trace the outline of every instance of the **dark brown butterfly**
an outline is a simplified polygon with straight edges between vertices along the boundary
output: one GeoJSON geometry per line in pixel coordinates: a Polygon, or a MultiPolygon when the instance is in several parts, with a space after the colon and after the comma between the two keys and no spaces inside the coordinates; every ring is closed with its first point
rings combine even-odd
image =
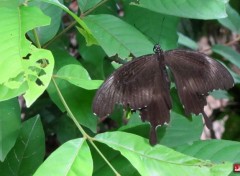
{"type": "Polygon", "coordinates": [[[170,80],[165,66],[168,66],[173,75],[180,100],[187,116],[191,113],[197,114],[202,113],[208,128],[211,128],[211,123],[210,121],[204,112],[203,109],[206,104],[206,97],[209,91],[216,89],[230,89],[234,84],[233,78],[226,68],[220,64],[220,63],[206,55],[195,51],[181,50],[171,50],[164,52],[161,49],[159,45],[155,45],[153,51],[154,50],[155,54],[142,56],[123,65],[113,73],[109,77],[103,84],[97,92],[93,102],[93,112],[100,117],[106,117],[113,111],[115,104],[122,104],[125,109],[129,108],[140,111],[141,119],[144,121],[149,121],[151,125],[150,142],[153,145],[157,143],[156,127],[165,123],[169,123],[170,119],[170,109],[172,108],[172,104],[170,94],[170,80]]]}

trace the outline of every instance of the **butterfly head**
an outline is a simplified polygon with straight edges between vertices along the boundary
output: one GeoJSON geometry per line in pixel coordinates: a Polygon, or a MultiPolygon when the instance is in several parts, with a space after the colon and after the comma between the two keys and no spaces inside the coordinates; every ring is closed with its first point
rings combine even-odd
{"type": "Polygon", "coordinates": [[[163,54],[163,50],[161,48],[159,44],[156,44],[153,49],[154,53],[158,54],[156,53],[160,54],[163,54]]]}

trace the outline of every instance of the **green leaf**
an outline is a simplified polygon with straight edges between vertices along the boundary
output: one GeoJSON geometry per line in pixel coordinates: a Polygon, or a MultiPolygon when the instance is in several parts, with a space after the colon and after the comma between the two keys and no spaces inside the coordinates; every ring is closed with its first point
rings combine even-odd
{"type": "MultiPolygon", "coordinates": [[[[89,46],[84,45],[80,45],[78,50],[81,54],[82,60],[81,58],[81,63],[88,71],[92,79],[98,79],[102,80],[105,78],[104,73],[105,69],[104,71],[103,65],[104,61],[107,62],[104,58],[106,55],[102,48],[100,46],[94,45],[87,47],[89,46]]],[[[82,43],[84,39],[82,37],[78,36],[78,38],[77,36],[78,42],[82,43]]]]}
{"type": "Polygon", "coordinates": [[[50,51],[45,50],[41,49],[39,49],[34,52],[32,52],[30,57],[29,60],[22,60],[25,72],[27,75],[28,90],[26,92],[23,96],[25,97],[27,107],[29,107],[45,90],[48,86],[51,79],[54,65],[54,60],[52,55],[50,51]]]}
{"type": "Polygon", "coordinates": [[[0,32],[2,38],[0,42],[1,52],[1,56],[2,58],[0,62],[1,68],[1,75],[0,82],[1,84],[5,82],[10,78],[16,77],[22,70],[22,66],[21,59],[29,54],[32,49],[31,43],[25,37],[25,33],[30,30],[37,26],[49,24],[49,19],[45,17],[38,8],[34,7],[22,7],[18,8],[18,7],[7,8],[1,7],[0,16],[0,23],[1,27],[0,32]],[[33,20],[37,18],[38,16],[39,20],[33,20]],[[8,49],[11,47],[11,50],[8,49]],[[2,68],[4,71],[3,73],[2,68]],[[5,70],[8,69],[8,73],[7,70],[5,70]]]}
{"type": "Polygon", "coordinates": [[[4,7],[2,6],[7,7],[11,7],[9,8],[14,7],[18,6],[18,1],[13,1],[5,0],[1,0],[0,3],[0,7],[4,7]]]}
{"type": "Polygon", "coordinates": [[[137,169],[140,174],[144,176],[155,175],[162,175],[175,176],[177,172],[182,174],[181,175],[217,175],[222,175],[224,176],[228,174],[232,171],[232,164],[227,163],[223,164],[214,164],[210,162],[198,159],[182,154],[164,146],[158,145],[153,147],[149,145],[148,141],[138,136],[129,133],[119,132],[110,132],[97,135],[95,138],[96,141],[103,143],[107,145],[115,150],[117,150],[130,161],[133,166],[137,169]]]}
{"type": "Polygon", "coordinates": [[[178,43],[189,48],[194,49],[192,50],[197,50],[198,48],[198,44],[190,38],[186,36],[181,33],[178,32],[178,37],[179,35],[178,42],[178,43]]]}
{"type": "MultiPolygon", "coordinates": [[[[216,53],[220,54],[221,55],[227,60],[233,64],[240,68],[240,62],[238,58],[240,57],[240,54],[234,50],[230,47],[221,45],[214,45],[212,48],[212,50],[216,53]]],[[[239,74],[236,73],[229,69],[225,66],[231,74],[233,76],[234,80],[234,82],[235,84],[240,83],[240,78],[239,74]]],[[[223,63],[222,65],[224,65],[223,63]]]]}
{"type": "Polygon", "coordinates": [[[101,46],[108,56],[112,56],[117,54],[120,58],[124,58],[128,57],[131,53],[135,56],[140,56],[146,54],[152,53],[153,44],[149,41],[147,40],[145,36],[141,34],[138,30],[120,19],[114,16],[105,14],[100,14],[102,15],[91,15],[84,18],[84,21],[87,25],[96,39],[100,46],[101,46]]]}
{"type": "Polygon", "coordinates": [[[182,145],[183,144],[192,142],[200,139],[202,132],[203,126],[202,117],[200,116],[193,115],[191,116],[191,120],[180,114],[173,111],[171,113],[171,120],[170,124],[166,127],[166,126],[161,127],[163,128],[158,128],[157,132],[159,137],[159,143],[170,147],[182,145]]]}
{"type": "Polygon", "coordinates": [[[223,140],[206,140],[204,141],[195,141],[195,142],[176,147],[174,149],[182,153],[192,156],[202,159],[206,160],[210,160],[213,162],[221,163],[226,161],[234,163],[239,162],[240,154],[240,144],[239,142],[223,140]]]}
{"type": "Polygon", "coordinates": [[[43,92],[49,84],[53,68],[53,58],[50,52],[46,50],[40,49],[35,48],[25,37],[25,33],[30,30],[36,27],[41,25],[45,25],[49,24],[49,18],[42,13],[38,8],[34,7],[23,7],[25,6],[17,7],[8,8],[0,7],[0,25],[5,27],[0,28],[0,34],[2,38],[0,42],[0,53],[2,57],[0,61],[0,68],[1,72],[0,83],[0,88],[1,92],[0,100],[6,100],[17,96],[25,92],[26,92],[25,97],[27,106],[30,106],[43,92]],[[35,62],[43,58],[50,64],[44,68],[40,67],[42,66],[35,62]],[[37,85],[37,81],[42,83],[42,86],[37,85]],[[40,72],[45,73],[45,75],[40,74],[40,72]],[[35,20],[37,18],[40,20],[35,20]]]}
{"type": "Polygon", "coordinates": [[[20,133],[15,145],[7,156],[7,157],[4,162],[0,164],[1,175],[7,175],[5,176],[14,175],[24,176],[27,175],[32,175],[40,164],[41,164],[44,158],[45,150],[45,143],[44,134],[41,122],[39,117],[37,116],[30,119],[23,123],[20,133]]]}
{"type": "Polygon", "coordinates": [[[220,54],[222,56],[227,60],[231,62],[233,64],[240,68],[240,62],[239,57],[240,59],[240,54],[236,51],[231,48],[232,47],[221,45],[214,45],[213,47],[212,45],[212,50],[216,53],[220,54]]]}
{"type": "Polygon", "coordinates": [[[45,175],[52,176],[64,176],[69,175],[69,176],[73,175],[86,176],[91,176],[93,171],[93,163],[91,153],[87,143],[85,139],[81,138],[79,139],[72,140],[67,142],[61,146],[48,157],[45,161],[38,169],[34,175],[35,176],[41,176],[45,175]]]}
{"type": "MultiPolygon", "coordinates": [[[[149,40],[153,42],[154,44],[158,43],[160,44],[162,49],[164,50],[175,49],[177,46],[177,42],[178,38],[177,33],[177,28],[179,20],[179,18],[171,16],[165,15],[151,11],[147,9],[135,6],[130,6],[128,4],[124,10],[125,15],[124,16],[124,20],[125,20],[140,31],[149,38],[149,40]],[[144,18],[142,18],[142,17],[144,13],[144,18]],[[146,22],[146,18],[147,20],[147,25],[146,22]]],[[[136,43],[135,46],[139,45],[140,44],[136,43]]],[[[131,39],[134,40],[136,39],[131,39]]]]}
{"type": "Polygon", "coordinates": [[[4,161],[5,158],[11,149],[14,145],[17,139],[19,132],[20,126],[20,122],[21,116],[19,104],[17,98],[15,98],[13,99],[1,102],[0,103],[0,149],[0,161],[4,161]]]}
{"type": "MultiPolygon", "coordinates": [[[[50,17],[51,19],[51,23],[50,25],[36,28],[37,35],[42,46],[44,44],[53,38],[57,33],[59,29],[61,22],[61,18],[62,10],[59,8],[51,4],[47,4],[43,2],[30,1],[28,5],[31,6],[36,6],[40,8],[44,13],[46,15],[50,17]]],[[[32,41],[34,41],[36,44],[34,36],[32,32],[29,32],[28,34],[32,41]]],[[[63,1],[64,0],[60,0],[61,4],[63,1]]]]}
{"type": "Polygon", "coordinates": [[[68,117],[66,113],[60,117],[55,120],[54,123],[50,124],[51,126],[54,130],[56,134],[58,140],[60,144],[62,144],[72,139],[78,138],[82,136],[79,130],[76,125],[77,124],[74,124],[73,120],[68,117]]]}
{"type": "Polygon", "coordinates": [[[148,9],[156,12],[175,16],[188,18],[203,19],[214,19],[223,18],[227,16],[226,12],[225,11],[225,7],[226,1],[220,0],[205,0],[201,1],[197,0],[177,0],[179,1],[171,0],[160,0],[162,1],[156,0],[151,0],[153,1],[145,0],[140,0],[137,4],[137,5],[148,9]]]}
{"type": "Polygon", "coordinates": [[[240,33],[240,23],[239,25],[240,18],[239,13],[228,4],[227,4],[226,8],[227,12],[227,17],[222,19],[218,19],[219,23],[221,23],[221,24],[229,29],[234,32],[239,33],[240,33]]]}
{"type": "Polygon", "coordinates": [[[92,34],[91,34],[87,32],[83,29],[78,27],[76,27],[80,34],[85,38],[87,46],[90,46],[95,44],[98,45],[98,43],[95,38],[92,37],[92,34]]]}
{"type": "Polygon", "coordinates": [[[96,89],[101,85],[103,81],[101,80],[91,80],[91,79],[88,73],[85,69],[85,68],[80,65],[76,65],[70,64],[72,65],[67,65],[61,68],[57,73],[56,77],[67,81],[75,85],[84,89],[91,90],[96,89]]]}
{"type": "Polygon", "coordinates": [[[92,8],[102,0],[77,0],[78,4],[79,7],[82,13],[92,8]]]}
{"type": "Polygon", "coordinates": [[[171,119],[169,125],[158,128],[158,133],[160,144],[166,145],[170,147],[177,146],[187,143],[190,143],[194,141],[199,140],[202,133],[203,127],[202,117],[200,116],[193,115],[189,116],[186,116],[181,102],[180,102],[176,88],[172,88],[171,91],[171,95],[173,104],[173,108],[170,114],[171,119]]]}

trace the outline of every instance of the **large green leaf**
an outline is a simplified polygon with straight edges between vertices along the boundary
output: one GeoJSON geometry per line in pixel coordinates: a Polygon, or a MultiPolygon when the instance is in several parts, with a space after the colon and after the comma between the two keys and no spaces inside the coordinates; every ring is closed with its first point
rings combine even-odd
{"type": "MultiPolygon", "coordinates": [[[[81,54],[82,59],[80,60],[82,64],[88,71],[88,72],[92,79],[103,79],[105,78],[104,73],[105,69],[103,67],[103,63],[106,62],[110,62],[110,60],[103,59],[106,55],[102,48],[100,46],[94,45],[88,47],[88,46],[81,44],[83,45],[80,45],[78,50],[81,54]]],[[[82,37],[78,36],[78,42],[80,43],[84,43],[84,39],[82,37]]]]}
{"type": "Polygon", "coordinates": [[[59,70],[55,76],[56,77],[67,81],[75,85],[84,89],[91,90],[96,89],[101,85],[103,81],[101,80],[91,80],[91,79],[88,73],[85,69],[85,68],[80,65],[75,65],[71,64],[63,67],[59,70]]]}
{"type": "Polygon", "coordinates": [[[42,13],[38,8],[35,7],[15,6],[10,7],[0,7],[0,26],[2,26],[0,29],[0,34],[2,37],[0,43],[0,54],[2,58],[0,61],[0,68],[1,72],[0,83],[0,100],[5,100],[19,95],[26,92],[25,97],[27,106],[30,106],[43,92],[49,84],[54,64],[53,57],[49,51],[35,48],[25,37],[25,33],[30,30],[36,27],[49,24],[49,18],[42,13]],[[38,61],[43,59],[49,64],[42,66],[38,61]]]}
{"type": "Polygon", "coordinates": [[[32,175],[40,164],[42,163],[45,153],[45,143],[44,134],[41,122],[39,117],[34,117],[30,119],[23,123],[20,133],[15,145],[7,156],[7,157],[4,162],[0,164],[1,175],[6,176],[17,175],[21,176],[32,175]]]}
{"type": "Polygon", "coordinates": [[[165,14],[170,15],[188,18],[205,19],[214,19],[223,18],[227,16],[225,9],[226,0],[177,0],[179,1],[173,0],[150,0],[152,1],[146,0],[141,0],[136,4],[138,5],[153,11],[165,14]]]}
{"type": "MultiPolygon", "coordinates": [[[[49,41],[50,40],[55,36],[59,29],[61,23],[62,15],[62,9],[59,8],[54,5],[45,3],[43,2],[38,2],[30,1],[29,5],[32,6],[36,6],[40,8],[43,12],[43,13],[51,18],[51,23],[50,25],[36,28],[37,35],[39,40],[41,44],[42,45],[49,41]]],[[[32,32],[27,33],[30,37],[32,41],[36,41],[32,32]]],[[[61,4],[63,1],[64,0],[60,0],[61,4]]]]}
{"type": "Polygon", "coordinates": [[[198,116],[192,115],[191,120],[187,119],[186,117],[182,115],[172,111],[171,114],[171,121],[169,125],[170,126],[159,128],[157,132],[159,137],[159,143],[170,147],[177,146],[187,143],[195,141],[200,139],[202,133],[203,125],[203,124],[201,116],[198,116]]]}
{"type": "Polygon", "coordinates": [[[206,160],[210,160],[214,162],[220,163],[228,161],[234,163],[239,162],[240,154],[240,144],[239,142],[223,140],[208,140],[204,141],[195,141],[195,142],[176,147],[174,149],[182,153],[199,158],[206,160]]]}
{"type": "MultiPolygon", "coordinates": [[[[178,18],[176,17],[165,15],[155,12],[151,11],[147,9],[135,6],[130,6],[128,4],[124,10],[125,16],[124,14],[124,19],[133,26],[138,29],[145,35],[149,38],[149,40],[153,42],[153,44],[159,43],[160,44],[162,49],[164,50],[175,49],[177,46],[178,35],[177,34],[178,18]],[[143,15],[144,13],[144,17],[143,19],[143,15]]],[[[139,45],[137,42],[135,45],[139,45]]],[[[134,40],[136,39],[131,39],[134,40]]]]}
{"type": "Polygon", "coordinates": [[[63,114],[62,116],[58,118],[51,124],[50,125],[54,130],[56,134],[58,140],[60,144],[62,144],[72,139],[78,138],[83,136],[82,135],[81,133],[74,122],[66,115],[68,114],[63,114]]]}
{"type": "Polygon", "coordinates": [[[142,34],[135,28],[127,23],[121,20],[121,19],[114,16],[105,14],[100,14],[102,15],[91,15],[84,18],[84,21],[87,25],[96,39],[98,43],[104,50],[108,56],[112,56],[117,54],[119,57],[124,58],[128,57],[131,52],[134,56],[140,56],[146,54],[152,53],[153,44],[142,34]]]}
{"type": "Polygon", "coordinates": [[[0,161],[4,161],[4,160],[8,153],[14,145],[18,136],[20,127],[20,117],[21,117],[19,104],[17,98],[15,98],[13,99],[1,102],[0,103],[0,161]]]}
{"type": "Polygon", "coordinates": [[[64,144],[51,154],[45,161],[38,169],[34,175],[35,176],[42,176],[46,175],[51,176],[91,176],[93,171],[93,163],[91,153],[87,143],[85,139],[81,138],[69,141],[64,144]]]}
{"type": "Polygon", "coordinates": [[[218,19],[218,20],[221,24],[234,32],[239,33],[240,33],[240,22],[239,24],[240,18],[239,13],[228,4],[227,5],[227,15],[228,15],[227,17],[222,19],[218,19]]]}
{"type": "MultiPolygon", "coordinates": [[[[216,53],[220,54],[222,56],[227,60],[233,64],[240,68],[240,62],[238,58],[240,57],[240,54],[231,48],[232,47],[221,45],[214,45],[212,48],[212,50],[216,53]]],[[[231,74],[233,76],[235,84],[236,83],[240,83],[240,78],[239,74],[236,73],[229,69],[225,66],[231,74]]]]}
{"type": "Polygon", "coordinates": [[[186,143],[190,143],[194,141],[199,140],[203,129],[203,124],[201,116],[192,115],[188,117],[186,117],[182,104],[179,99],[177,91],[174,87],[171,90],[171,95],[173,104],[173,108],[170,114],[171,115],[170,124],[166,127],[164,126],[158,129],[158,135],[160,139],[160,144],[166,145],[171,147],[176,146],[178,146],[186,143]]]}
{"type": "Polygon", "coordinates": [[[103,143],[116,150],[120,151],[123,156],[125,156],[138,171],[141,175],[145,176],[154,175],[163,175],[174,176],[179,173],[182,175],[200,175],[198,176],[207,175],[220,175],[224,176],[228,174],[232,171],[232,166],[230,163],[220,164],[216,164],[198,159],[182,154],[164,146],[159,145],[153,146],[155,147],[150,146],[147,140],[138,136],[129,133],[119,132],[108,132],[106,133],[100,134],[95,137],[96,141],[103,143]]]}

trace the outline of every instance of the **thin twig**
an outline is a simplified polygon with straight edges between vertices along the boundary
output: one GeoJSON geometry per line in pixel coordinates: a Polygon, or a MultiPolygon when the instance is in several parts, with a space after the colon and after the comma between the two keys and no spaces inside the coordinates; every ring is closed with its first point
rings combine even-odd
{"type": "Polygon", "coordinates": [[[46,48],[56,40],[62,36],[62,35],[68,31],[74,26],[76,26],[74,25],[78,22],[74,21],[71,23],[71,24],[58,34],[51,40],[42,47],[45,48],[46,48]]]}
{"type": "MultiPolygon", "coordinates": [[[[228,42],[222,45],[229,46],[230,46],[239,41],[240,41],[240,34],[239,36],[231,41],[228,42]]],[[[204,49],[199,52],[206,52],[212,49],[211,48],[211,47],[204,49]]]]}
{"type": "Polygon", "coordinates": [[[80,15],[80,19],[81,18],[87,15],[103,4],[107,2],[109,0],[104,0],[100,2],[92,8],[88,10],[84,13],[80,15]]]}
{"type": "Polygon", "coordinates": [[[35,40],[37,48],[41,48],[41,46],[38,35],[36,29],[31,30],[33,31],[33,33],[35,40]]]}

